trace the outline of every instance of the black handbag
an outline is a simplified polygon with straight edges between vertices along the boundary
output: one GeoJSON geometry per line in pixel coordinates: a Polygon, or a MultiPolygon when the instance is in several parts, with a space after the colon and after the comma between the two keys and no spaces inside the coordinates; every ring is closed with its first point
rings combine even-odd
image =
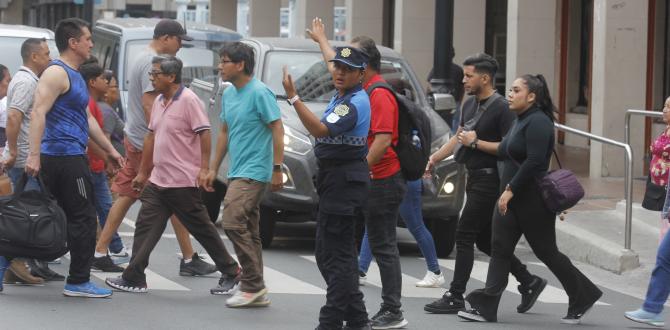
{"type": "Polygon", "coordinates": [[[40,175],[37,178],[42,191],[29,190],[24,191],[28,176],[24,174],[17,184],[14,195],[0,200],[0,255],[11,257],[22,257],[43,260],[52,260],[61,256],[68,252],[67,235],[67,222],[65,214],[54,198],[48,191],[40,175]]]}
{"type": "Polygon", "coordinates": [[[662,211],[665,202],[667,190],[665,186],[661,186],[653,183],[650,176],[648,176],[647,181],[645,192],[642,204],[643,208],[654,211],[662,211]]]}

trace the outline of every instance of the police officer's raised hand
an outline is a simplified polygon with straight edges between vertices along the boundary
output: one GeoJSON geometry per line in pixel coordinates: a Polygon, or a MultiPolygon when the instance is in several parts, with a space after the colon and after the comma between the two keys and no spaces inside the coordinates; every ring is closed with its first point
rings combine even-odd
{"type": "Polygon", "coordinates": [[[325,32],[325,27],[321,19],[317,17],[312,20],[311,29],[307,29],[306,32],[312,40],[318,43],[326,41],[328,39],[325,32]]]}
{"type": "Polygon", "coordinates": [[[34,153],[36,154],[31,153],[27,158],[25,168],[25,172],[29,175],[35,177],[38,175],[40,168],[40,154],[38,153],[34,153]]]}
{"type": "Polygon", "coordinates": [[[288,72],[288,70],[287,66],[283,66],[283,75],[282,84],[284,88],[287,98],[290,99],[292,98],[297,94],[295,86],[291,76],[288,72]]]}

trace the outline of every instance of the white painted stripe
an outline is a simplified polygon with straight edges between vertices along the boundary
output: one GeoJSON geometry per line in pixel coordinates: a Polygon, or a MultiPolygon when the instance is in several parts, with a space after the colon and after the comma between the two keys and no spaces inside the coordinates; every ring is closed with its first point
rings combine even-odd
{"type": "Polygon", "coordinates": [[[129,226],[133,228],[134,229],[136,228],[135,223],[135,221],[126,217],[124,217],[123,222],[124,223],[129,226]]]}
{"type": "MultiPolygon", "coordinates": [[[[266,287],[268,288],[269,293],[303,294],[325,295],[326,294],[325,290],[306,282],[266,266],[264,266],[263,275],[266,287]]],[[[215,263],[208,254],[198,254],[207,262],[213,264],[215,263]]],[[[237,260],[236,254],[231,256],[236,260],[237,260]]],[[[181,252],[176,254],[181,258],[181,252]]]]}
{"type": "MultiPolygon", "coordinates": [[[[402,273],[402,297],[421,298],[440,298],[444,294],[445,288],[420,288],[415,286],[415,283],[421,279],[402,273]]],[[[381,288],[382,287],[379,269],[375,262],[372,262],[368,270],[366,285],[370,285],[381,288]]],[[[315,256],[302,255],[301,257],[311,262],[316,263],[315,256]]]]}
{"type": "MultiPolygon", "coordinates": [[[[568,297],[564,290],[550,285],[547,285],[537,300],[546,303],[555,303],[568,304],[568,297]]],[[[471,278],[478,280],[485,283],[488,271],[488,263],[476,260],[475,260],[471,274],[471,278]]],[[[518,282],[510,273],[506,291],[519,295],[520,295],[516,287],[518,282]]],[[[455,260],[442,259],[438,259],[438,263],[443,267],[453,271],[455,267],[455,260]]],[[[610,304],[599,301],[595,304],[609,306],[610,304]]]]}
{"type": "MultiPolygon", "coordinates": [[[[191,291],[191,290],[175,282],[163,277],[149,269],[145,269],[146,278],[147,284],[149,290],[182,291],[191,291]]],[[[91,272],[91,274],[100,279],[103,280],[110,277],[116,277],[121,274],[117,273],[91,272]]]]}

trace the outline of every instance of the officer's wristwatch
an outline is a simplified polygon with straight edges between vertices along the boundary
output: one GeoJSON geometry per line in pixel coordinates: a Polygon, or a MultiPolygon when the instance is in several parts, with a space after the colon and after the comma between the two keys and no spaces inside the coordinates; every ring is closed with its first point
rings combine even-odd
{"type": "Polygon", "coordinates": [[[287,100],[288,104],[292,106],[299,100],[300,100],[299,94],[298,96],[296,93],[296,95],[289,99],[288,97],[287,100]]]}
{"type": "Polygon", "coordinates": [[[470,148],[475,149],[477,149],[478,140],[476,137],[470,144],[470,148]]]}
{"type": "Polygon", "coordinates": [[[273,172],[281,172],[282,170],[282,165],[280,164],[274,164],[273,167],[273,172]]]}

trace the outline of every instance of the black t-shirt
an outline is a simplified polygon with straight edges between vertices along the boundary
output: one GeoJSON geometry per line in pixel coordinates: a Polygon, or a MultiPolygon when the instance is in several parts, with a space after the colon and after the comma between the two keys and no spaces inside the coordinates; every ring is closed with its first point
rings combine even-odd
{"type": "MultiPolygon", "coordinates": [[[[507,133],[516,117],[514,113],[509,110],[508,104],[504,97],[501,97],[491,103],[481,116],[474,129],[479,140],[490,142],[500,142],[507,133]]],[[[497,156],[485,152],[478,149],[472,149],[465,145],[465,164],[467,169],[497,168],[497,156]]],[[[473,113],[478,110],[480,104],[484,104],[488,99],[484,99],[479,102],[475,97],[469,97],[463,104],[462,109],[464,116],[461,116],[461,126],[464,126],[464,118],[471,118],[473,113]]]]}

